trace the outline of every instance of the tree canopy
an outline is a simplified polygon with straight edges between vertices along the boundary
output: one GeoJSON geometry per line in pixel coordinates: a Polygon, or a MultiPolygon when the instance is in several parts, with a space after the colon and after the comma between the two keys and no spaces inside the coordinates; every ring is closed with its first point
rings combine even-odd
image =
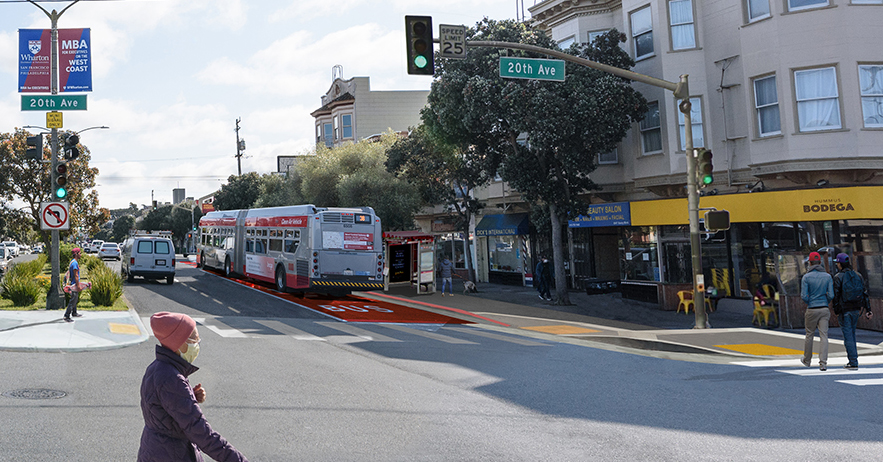
{"type": "MultiPolygon", "coordinates": [[[[427,107],[423,113],[423,120],[429,131],[447,143],[476,150],[475,158],[486,164],[483,170],[492,171],[498,166],[501,177],[521,193],[528,202],[542,205],[549,210],[556,280],[564,281],[562,222],[584,211],[586,206],[581,194],[598,188],[591,178],[599,154],[612,151],[634,123],[642,119],[647,110],[646,100],[632,88],[628,80],[582,66],[566,62],[566,80],[561,82],[501,78],[498,74],[499,56],[543,57],[535,53],[491,48],[471,48],[465,60],[439,60],[427,107]]],[[[544,33],[519,22],[484,19],[466,32],[466,39],[523,43],[556,50],[557,44],[544,33]]],[[[635,64],[619,44],[625,37],[613,29],[589,46],[573,45],[567,52],[598,62],[627,69],[635,64]]],[[[557,291],[557,303],[570,303],[563,283],[557,291]]]]}
{"type": "MultiPolygon", "coordinates": [[[[26,138],[34,135],[19,128],[13,133],[0,134],[0,198],[8,200],[20,200],[24,202],[32,220],[30,224],[33,230],[41,233],[43,243],[49,244],[49,232],[40,231],[40,203],[48,199],[50,192],[50,174],[48,164],[26,157],[26,138]]],[[[80,156],[75,160],[67,162],[68,194],[66,200],[70,205],[70,230],[80,229],[89,234],[97,233],[101,225],[110,218],[109,210],[99,207],[98,194],[94,188],[98,169],[89,167],[91,156],[89,148],[79,144],[80,156]]],[[[49,159],[51,154],[48,141],[44,146],[43,159],[49,159]]],[[[71,232],[62,231],[62,238],[71,232]]]]}

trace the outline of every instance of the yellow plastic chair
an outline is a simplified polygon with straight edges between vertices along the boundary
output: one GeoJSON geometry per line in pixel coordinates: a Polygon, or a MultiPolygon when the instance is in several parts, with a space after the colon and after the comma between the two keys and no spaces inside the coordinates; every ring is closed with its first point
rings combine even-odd
{"type": "Polygon", "coordinates": [[[683,291],[679,291],[677,294],[679,298],[679,304],[676,313],[680,312],[683,307],[685,314],[688,314],[692,306],[694,309],[693,292],[685,290],[683,291]]]}
{"type": "Polygon", "coordinates": [[[754,297],[754,301],[753,324],[759,326],[761,323],[761,317],[763,321],[763,325],[769,327],[770,325],[770,317],[772,317],[777,326],[778,324],[778,320],[775,306],[768,304],[762,304],[760,299],[758,297],[754,297]]]}
{"type": "MultiPolygon", "coordinates": [[[[679,304],[676,313],[680,312],[682,307],[683,307],[685,314],[689,314],[691,308],[695,310],[694,300],[693,295],[693,291],[687,290],[677,292],[679,299],[679,304]]],[[[705,302],[706,306],[708,312],[714,312],[714,306],[709,298],[705,298],[705,302]]]]}

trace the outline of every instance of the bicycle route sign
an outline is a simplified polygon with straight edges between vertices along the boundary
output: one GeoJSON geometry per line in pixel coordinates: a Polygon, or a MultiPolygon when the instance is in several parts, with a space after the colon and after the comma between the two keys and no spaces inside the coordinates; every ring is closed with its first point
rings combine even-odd
{"type": "Polygon", "coordinates": [[[69,212],[69,203],[65,202],[47,202],[41,204],[41,230],[68,230],[70,227],[69,212]]]}

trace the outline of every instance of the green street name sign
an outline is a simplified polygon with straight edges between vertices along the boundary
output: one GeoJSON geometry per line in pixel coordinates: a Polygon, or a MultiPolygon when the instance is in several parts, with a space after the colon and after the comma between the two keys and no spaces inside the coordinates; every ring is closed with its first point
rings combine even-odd
{"type": "Polygon", "coordinates": [[[52,111],[75,110],[87,110],[87,95],[21,95],[21,111],[52,111]]]}
{"type": "Polygon", "coordinates": [[[565,79],[565,65],[563,60],[524,58],[500,57],[499,64],[499,68],[500,76],[504,78],[528,79],[558,81],[563,82],[565,79]]]}

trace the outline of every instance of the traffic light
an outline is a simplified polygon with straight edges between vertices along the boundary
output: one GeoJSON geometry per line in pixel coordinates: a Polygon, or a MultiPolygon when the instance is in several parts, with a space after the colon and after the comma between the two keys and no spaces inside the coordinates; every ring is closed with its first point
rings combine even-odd
{"type": "Polygon", "coordinates": [[[708,186],[713,183],[713,167],[712,160],[713,156],[712,151],[703,148],[698,149],[697,162],[697,179],[700,187],[708,186]]]}
{"type": "Polygon", "coordinates": [[[725,210],[714,210],[705,212],[704,223],[706,230],[711,231],[718,231],[730,229],[730,218],[729,211],[725,210]]]}
{"type": "Polygon", "coordinates": [[[68,171],[67,162],[59,160],[56,165],[55,170],[55,183],[53,189],[53,195],[55,199],[61,200],[66,198],[68,194],[67,186],[68,184],[67,175],[68,171]]]}
{"type": "Polygon", "coordinates": [[[157,208],[157,202],[158,201],[154,200],[152,202],[152,210],[156,210],[157,208]]]}
{"type": "Polygon", "coordinates": [[[72,133],[65,137],[63,151],[64,149],[64,157],[66,161],[75,160],[80,154],[79,150],[77,146],[79,143],[79,138],[76,133],[72,133]]]}
{"type": "Polygon", "coordinates": [[[433,38],[432,21],[431,16],[405,16],[406,25],[407,68],[408,74],[415,75],[434,75],[433,38]]]}
{"type": "Polygon", "coordinates": [[[27,157],[37,161],[43,161],[43,135],[36,135],[34,136],[28,136],[26,140],[27,149],[26,152],[27,157]]]}

